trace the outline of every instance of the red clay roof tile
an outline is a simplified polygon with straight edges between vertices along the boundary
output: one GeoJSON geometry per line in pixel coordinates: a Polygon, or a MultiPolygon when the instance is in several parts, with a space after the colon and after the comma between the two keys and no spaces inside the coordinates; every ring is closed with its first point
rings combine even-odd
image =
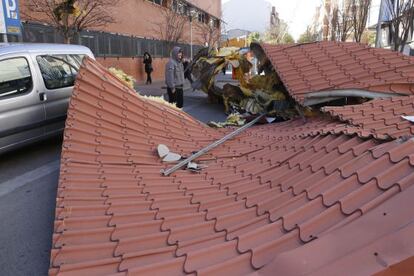
{"type": "Polygon", "coordinates": [[[334,230],[323,238],[314,241],[305,246],[299,247],[295,250],[277,255],[273,262],[259,272],[259,275],[328,275],[332,274],[339,275],[358,275],[375,274],[394,264],[406,259],[414,254],[414,246],[411,239],[413,230],[413,213],[411,209],[413,204],[412,197],[414,193],[413,187],[406,193],[400,193],[369,213],[343,227],[334,230]],[[395,254],[400,256],[396,259],[392,259],[395,254]]]}
{"type": "MultiPolygon", "coordinates": [[[[199,174],[181,170],[168,177],[160,177],[160,170],[169,166],[160,162],[155,152],[156,145],[161,142],[166,143],[171,150],[187,155],[221,137],[229,130],[217,131],[209,128],[180,112],[142,98],[122,86],[120,82],[97,63],[87,59],[82,66],[71,103],[64,137],[51,260],[50,274],[179,275],[198,273],[213,274],[250,274],[256,271],[273,274],[279,271],[284,275],[293,274],[303,266],[289,268],[296,255],[310,258],[319,265],[305,271],[335,271],[329,255],[313,260],[332,239],[340,246],[367,249],[365,237],[372,240],[374,233],[359,231],[356,238],[344,242],[343,238],[350,239],[346,227],[359,230],[355,225],[381,208],[396,208],[389,203],[403,197],[405,207],[411,210],[404,194],[411,193],[414,176],[414,141],[386,141],[373,138],[388,135],[375,128],[366,129],[366,123],[349,123],[358,109],[358,116],[375,120],[377,114],[407,112],[413,105],[405,99],[391,99],[374,101],[358,106],[325,109],[345,122],[339,122],[329,118],[314,118],[305,122],[297,120],[271,125],[253,127],[199,159],[208,166],[199,174]],[[274,267],[282,257],[291,255],[293,259],[269,272],[266,267],[274,267]],[[85,93],[90,98],[85,102],[81,99],[85,93]],[[176,128],[167,122],[174,122],[176,128]]],[[[406,224],[407,210],[401,215],[393,212],[386,216],[390,219],[381,232],[392,235],[390,231],[406,224]]],[[[351,52],[355,55],[366,49],[353,45],[338,45],[324,48],[318,44],[310,44],[312,49],[326,52],[332,50],[351,52]]],[[[370,261],[365,266],[362,258],[352,260],[360,273],[373,267],[370,261]]],[[[335,251],[336,259],[346,261],[353,256],[345,250],[335,251]]],[[[394,128],[404,132],[409,125],[399,123],[394,128]]],[[[404,232],[400,237],[413,240],[411,236],[404,232]]],[[[400,255],[390,254],[397,260],[401,260],[400,255]]],[[[307,46],[298,46],[304,52],[307,46]]],[[[375,220],[376,227],[382,226],[375,220]]]]}
{"type": "Polygon", "coordinates": [[[287,45],[276,45],[262,44],[261,46],[292,97],[303,105],[308,95],[314,92],[350,89],[360,89],[375,92],[402,95],[414,95],[414,80],[412,73],[414,69],[413,58],[405,56],[393,51],[369,47],[363,44],[324,41],[307,44],[287,45]]]}
{"type": "Polygon", "coordinates": [[[324,107],[322,110],[334,117],[338,118],[342,121],[350,123],[355,126],[360,127],[366,131],[372,132],[377,137],[381,136],[388,137],[395,139],[407,136],[412,136],[414,133],[414,125],[410,122],[405,120],[400,116],[414,114],[414,96],[409,96],[407,97],[395,97],[387,99],[376,99],[365,103],[361,105],[352,105],[340,107],[324,107]]]}

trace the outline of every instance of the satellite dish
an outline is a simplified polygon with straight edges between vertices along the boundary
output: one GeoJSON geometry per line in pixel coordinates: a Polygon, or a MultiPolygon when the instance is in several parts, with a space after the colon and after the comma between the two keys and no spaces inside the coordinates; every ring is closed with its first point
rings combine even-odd
{"type": "Polygon", "coordinates": [[[181,155],[174,153],[170,152],[163,158],[163,162],[175,162],[180,160],[181,159],[181,155]]]}
{"type": "Polygon", "coordinates": [[[169,152],[170,154],[170,152],[169,148],[165,145],[163,144],[159,144],[157,148],[158,154],[160,158],[164,158],[169,152]]]}

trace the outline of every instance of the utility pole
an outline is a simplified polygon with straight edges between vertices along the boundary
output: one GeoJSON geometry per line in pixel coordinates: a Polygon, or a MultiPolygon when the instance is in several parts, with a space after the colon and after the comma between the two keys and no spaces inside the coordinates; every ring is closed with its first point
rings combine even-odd
{"type": "Polygon", "coordinates": [[[192,23],[194,14],[194,10],[191,8],[189,12],[190,28],[190,56],[192,61],[193,57],[193,40],[192,25],[193,25],[192,23]]]}
{"type": "Polygon", "coordinates": [[[378,48],[382,48],[382,23],[384,8],[384,6],[388,0],[381,0],[379,12],[377,25],[376,30],[376,36],[375,47],[378,48]]]}

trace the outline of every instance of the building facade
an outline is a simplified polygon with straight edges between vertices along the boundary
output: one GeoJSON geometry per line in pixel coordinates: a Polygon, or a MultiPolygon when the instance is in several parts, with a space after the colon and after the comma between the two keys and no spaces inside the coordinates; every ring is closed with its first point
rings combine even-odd
{"type": "Polygon", "coordinates": [[[410,10],[412,6],[403,6],[400,2],[393,0],[376,0],[378,6],[373,8],[372,14],[377,15],[377,22],[371,25],[371,29],[377,29],[377,24],[380,23],[379,33],[377,37],[378,41],[377,40],[378,47],[390,49],[399,48],[398,50],[404,54],[414,56],[414,33],[412,12],[410,10]],[[394,44],[395,35],[396,35],[395,29],[396,27],[393,23],[396,18],[400,18],[395,22],[402,22],[399,24],[400,28],[398,36],[401,40],[399,47],[394,44]],[[407,35],[405,43],[403,38],[406,33],[407,35]],[[409,19],[404,19],[405,17],[409,19]],[[408,22],[411,21],[411,24],[408,22]]]}
{"type": "MultiPolygon", "coordinates": [[[[145,75],[142,60],[143,53],[147,51],[153,56],[153,80],[160,80],[164,79],[164,67],[169,57],[169,49],[172,45],[166,41],[160,30],[165,24],[166,20],[165,9],[170,8],[184,18],[183,33],[177,44],[183,48],[185,54],[188,58],[207,43],[206,29],[220,32],[221,22],[221,0],[202,1],[198,0],[122,0],[115,6],[110,8],[115,22],[102,28],[96,28],[82,31],[72,43],[82,44],[90,48],[101,63],[108,67],[118,67],[134,77],[139,81],[143,81],[145,75]]],[[[34,20],[28,20],[22,11],[22,20],[23,36],[18,40],[26,42],[49,42],[62,43],[63,39],[57,31],[51,26],[45,25],[46,20],[40,15],[34,20]]],[[[20,0],[20,10],[25,11],[26,5],[32,0],[20,0]]]]}

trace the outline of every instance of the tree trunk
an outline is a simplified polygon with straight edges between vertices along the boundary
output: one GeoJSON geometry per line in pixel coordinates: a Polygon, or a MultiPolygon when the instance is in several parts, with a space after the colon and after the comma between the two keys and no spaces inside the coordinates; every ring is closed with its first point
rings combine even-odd
{"type": "Polygon", "coordinates": [[[71,42],[71,38],[66,35],[64,35],[64,43],[66,44],[70,44],[71,42]]]}
{"type": "Polygon", "coordinates": [[[69,16],[66,12],[63,16],[64,30],[65,34],[64,32],[64,43],[66,44],[70,44],[71,40],[69,33],[69,16]]]}

